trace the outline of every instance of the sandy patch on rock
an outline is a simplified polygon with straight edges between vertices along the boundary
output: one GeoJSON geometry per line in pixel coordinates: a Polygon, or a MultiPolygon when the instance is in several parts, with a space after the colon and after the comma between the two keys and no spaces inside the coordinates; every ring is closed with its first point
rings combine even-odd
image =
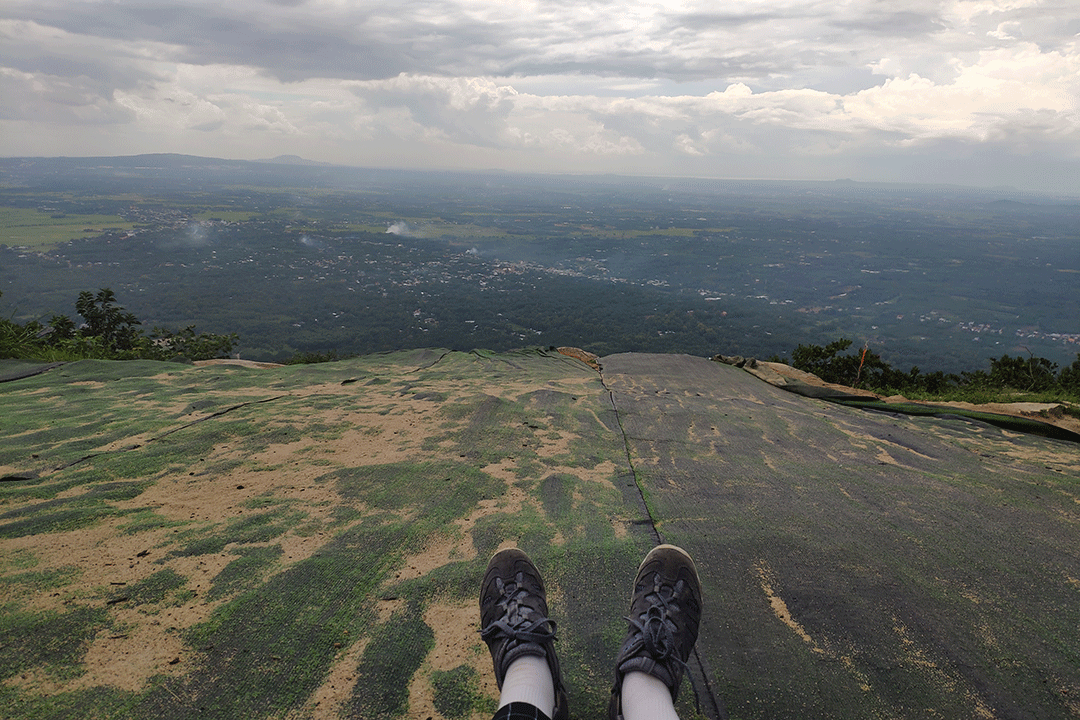
{"type": "MultiPolygon", "coordinates": [[[[433,604],[425,611],[424,622],[434,630],[434,646],[425,659],[424,665],[414,675],[410,685],[409,704],[409,717],[424,718],[444,718],[435,707],[431,676],[433,671],[448,671],[463,665],[471,666],[478,676],[477,690],[479,694],[495,698],[499,694],[489,654],[479,635],[479,608],[475,602],[455,604],[433,604]]],[[[480,714],[473,714],[473,718],[480,718],[480,714]]]]}
{"type": "Polygon", "coordinates": [[[871,399],[877,399],[892,404],[913,404],[950,407],[971,411],[1005,415],[1043,422],[1080,434],[1080,419],[1068,414],[1065,405],[1058,403],[1031,403],[1027,402],[978,404],[956,401],[933,401],[911,400],[901,395],[885,396],[869,391],[825,382],[815,375],[781,363],[757,361],[755,367],[745,366],[744,370],[777,387],[784,387],[790,379],[809,385],[826,388],[871,399]]]}
{"type": "Polygon", "coordinates": [[[190,669],[185,661],[190,657],[191,651],[181,640],[178,630],[198,622],[189,617],[179,618],[167,616],[168,625],[157,619],[147,623],[138,610],[122,608],[113,614],[119,627],[131,626],[131,630],[123,633],[109,628],[99,633],[90,646],[84,660],[88,672],[69,686],[70,690],[106,685],[133,692],[142,690],[149,678],[158,675],[178,675],[190,669]]]}
{"type": "Polygon", "coordinates": [[[99,685],[108,685],[135,692],[156,674],[178,674],[184,671],[183,661],[187,654],[177,632],[205,620],[217,605],[203,600],[212,579],[235,556],[224,554],[171,559],[163,565],[153,562],[164,554],[154,547],[171,534],[170,529],[129,535],[120,533],[116,526],[120,520],[77,531],[44,534],[6,540],[0,546],[3,553],[28,550],[39,560],[36,571],[75,565],[81,570],[76,580],[58,589],[25,594],[20,599],[23,604],[38,610],[63,612],[73,604],[108,607],[113,627],[101,630],[91,643],[84,661],[86,674],[66,683],[58,683],[39,673],[30,673],[15,680],[26,689],[36,693],[51,694],[99,685]],[[160,604],[133,606],[122,600],[125,588],[146,579],[167,567],[187,580],[185,587],[177,589],[193,591],[195,596],[178,605],[160,604]]]}
{"type": "Polygon", "coordinates": [[[772,572],[764,560],[759,560],[754,567],[757,572],[760,585],[774,615],[785,625],[789,628],[816,653],[824,654],[824,650],[794,618],[790,612],[784,600],[772,590],[772,572]]]}
{"type": "Polygon", "coordinates": [[[445,535],[432,538],[427,547],[419,553],[405,558],[399,571],[391,578],[386,579],[384,586],[421,577],[438,568],[455,561],[475,558],[475,548],[469,535],[454,533],[453,536],[445,535]]]}
{"type": "MultiPolygon", "coordinates": [[[[49,694],[102,685],[138,692],[153,675],[183,673],[188,652],[180,638],[183,630],[207,619],[217,604],[204,601],[215,576],[237,557],[229,543],[221,552],[187,557],[167,557],[181,533],[194,527],[223,530],[226,522],[244,516],[264,513],[281,506],[245,507],[245,503],[263,497],[297,501],[284,506],[287,511],[301,510],[306,516],[298,525],[329,523],[333,509],[342,500],[330,484],[313,482],[329,468],[309,465],[305,463],[284,471],[260,471],[243,468],[220,476],[168,474],[159,478],[135,499],[111,503],[120,510],[149,509],[166,520],[184,523],[182,527],[165,527],[128,534],[121,528],[132,520],[127,517],[110,518],[87,528],[64,532],[53,532],[0,540],[0,553],[7,555],[24,551],[36,558],[35,572],[75,566],[79,572],[73,581],[61,587],[21,593],[19,603],[37,610],[63,612],[73,603],[108,608],[112,626],[98,633],[91,643],[84,659],[86,674],[67,683],[56,683],[41,672],[13,679],[29,692],[49,694]],[[195,596],[176,606],[169,604],[176,595],[171,592],[163,605],[132,606],[122,600],[123,590],[166,568],[185,578],[186,584],[175,592],[191,591],[195,596]]],[[[280,543],[287,566],[312,556],[330,537],[314,528],[299,534],[293,529],[267,543],[257,543],[246,547],[280,543]]],[[[312,443],[302,441],[271,447],[259,456],[262,461],[285,463],[292,457],[307,457],[312,443]]],[[[223,446],[206,460],[244,457],[244,450],[223,446]]],[[[86,486],[78,486],[57,495],[58,499],[83,494],[86,486]]],[[[37,500],[19,505],[32,506],[37,500]]]]}

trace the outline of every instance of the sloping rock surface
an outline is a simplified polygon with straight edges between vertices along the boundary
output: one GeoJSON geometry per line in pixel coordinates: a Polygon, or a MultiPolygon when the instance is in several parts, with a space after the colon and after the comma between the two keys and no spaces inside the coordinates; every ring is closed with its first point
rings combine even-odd
{"type": "MultiPolygon", "coordinates": [[[[498,548],[516,544],[531,554],[546,577],[574,717],[603,717],[631,581],[640,557],[658,540],[680,544],[694,554],[703,578],[706,608],[693,670],[702,711],[709,717],[1080,717],[1080,559],[1080,451],[1076,444],[1022,434],[959,418],[912,417],[860,410],[787,393],[732,367],[689,356],[628,354],[599,358],[600,371],[559,352],[469,353],[425,349],[313,366],[266,368],[85,361],[0,384],[0,703],[10,717],[487,718],[498,694],[477,628],[476,592],[487,557],[498,548]]],[[[690,686],[679,697],[682,717],[695,714],[690,686]]]]}

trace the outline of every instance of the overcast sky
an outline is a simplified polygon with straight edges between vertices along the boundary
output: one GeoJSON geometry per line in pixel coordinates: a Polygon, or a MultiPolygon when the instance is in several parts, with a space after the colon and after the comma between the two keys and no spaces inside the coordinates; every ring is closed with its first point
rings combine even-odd
{"type": "Polygon", "coordinates": [[[662,0],[654,2],[563,0],[3,0],[0,14],[0,155],[112,155],[163,151],[249,160],[292,154],[311,159],[359,166],[802,179],[837,179],[1001,185],[1080,194],[1080,0],[662,0]]]}

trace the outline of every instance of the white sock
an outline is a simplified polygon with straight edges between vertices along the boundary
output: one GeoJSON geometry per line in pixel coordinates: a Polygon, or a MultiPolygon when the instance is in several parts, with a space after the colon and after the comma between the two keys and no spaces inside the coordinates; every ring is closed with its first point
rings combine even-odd
{"type": "Polygon", "coordinates": [[[631,671],[624,676],[621,689],[621,707],[624,720],[679,720],[668,687],[660,680],[643,672],[631,671]]]}
{"type": "Polygon", "coordinates": [[[553,714],[555,699],[553,679],[546,660],[538,656],[526,655],[512,662],[505,673],[499,703],[500,708],[513,702],[526,702],[536,707],[549,717],[553,714]]]}

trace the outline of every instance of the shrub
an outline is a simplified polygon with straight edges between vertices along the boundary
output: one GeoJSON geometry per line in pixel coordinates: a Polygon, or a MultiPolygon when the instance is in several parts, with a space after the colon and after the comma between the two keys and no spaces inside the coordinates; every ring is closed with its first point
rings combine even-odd
{"type": "Polygon", "coordinates": [[[141,321],[116,303],[115,293],[107,288],[101,288],[96,295],[88,291],[79,293],[75,306],[84,323],[78,326],[67,315],[54,315],[45,327],[35,320],[21,325],[9,319],[0,319],[0,358],[30,359],[51,361],[88,358],[99,359],[145,359],[168,360],[179,356],[191,360],[201,360],[229,356],[239,341],[237,334],[221,335],[196,332],[193,324],[176,333],[157,326],[148,337],[139,328],[141,321]]]}

